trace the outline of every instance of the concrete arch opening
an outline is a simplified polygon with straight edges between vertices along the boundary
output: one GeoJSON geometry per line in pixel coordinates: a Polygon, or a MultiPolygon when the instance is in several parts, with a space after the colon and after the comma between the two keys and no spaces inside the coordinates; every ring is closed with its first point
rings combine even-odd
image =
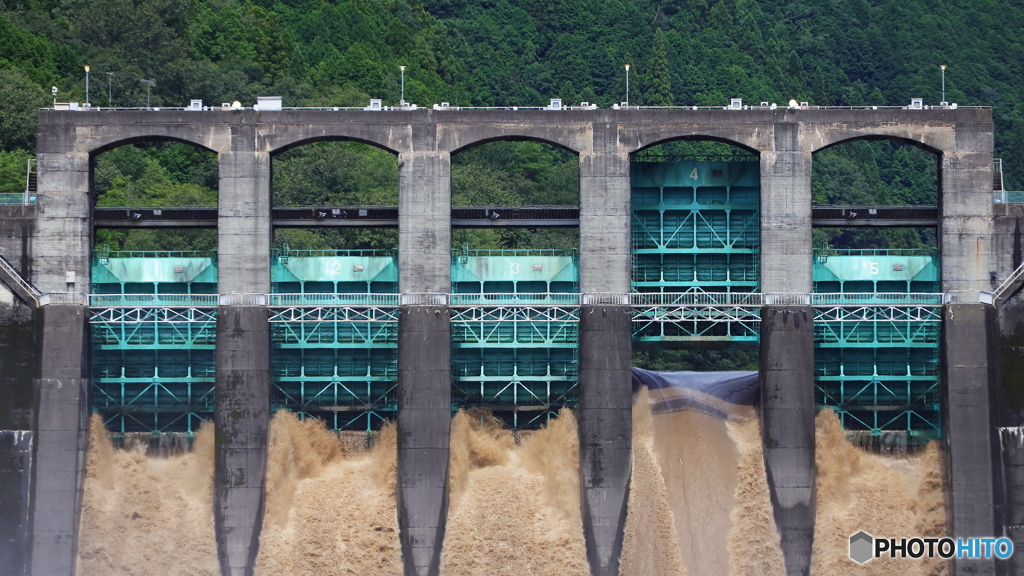
{"type": "Polygon", "coordinates": [[[507,427],[519,430],[541,428],[563,408],[578,405],[578,323],[565,305],[574,305],[579,291],[579,231],[580,173],[578,156],[563,147],[531,138],[486,139],[451,156],[452,235],[451,288],[454,310],[451,334],[453,408],[483,408],[507,427]],[[514,320],[518,313],[538,321],[523,323],[514,320]],[[527,311],[542,309],[550,312],[545,319],[527,311]],[[478,321],[488,315],[499,321],[492,323],[478,321]]]}
{"type": "Polygon", "coordinates": [[[92,410],[102,417],[105,425],[113,434],[148,433],[194,433],[204,421],[212,420],[214,400],[215,342],[212,318],[185,324],[182,331],[156,310],[171,305],[189,306],[197,300],[215,300],[218,292],[217,215],[219,181],[217,155],[205,148],[175,139],[135,140],[101,148],[91,156],[90,187],[94,209],[94,243],[89,282],[91,299],[104,306],[134,306],[147,302],[156,307],[130,321],[128,308],[91,321],[92,410]]]}
{"type": "Polygon", "coordinates": [[[314,141],[307,140],[275,152],[271,159],[271,185],[273,240],[270,269],[272,298],[282,303],[313,305],[336,311],[336,306],[354,306],[364,318],[380,319],[370,322],[336,320],[312,324],[300,320],[271,322],[271,411],[293,411],[300,419],[318,418],[332,431],[370,434],[397,417],[397,324],[395,317],[398,289],[398,240],[399,162],[394,152],[362,141],[333,139],[314,141]]]}
{"type": "MultiPolygon", "coordinates": [[[[941,261],[938,240],[940,217],[940,160],[934,150],[917,142],[894,138],[869,137],[837,143],[814,153],[812,175],[814,261],[812,270],[813,292],[841,299],[868,298],[873,302],[910,300],[941,302],[941,261]]],[[[847,433],[863,435],[868,442],[881,439],[882,435],[904,437],[903,444],[922,444],[942,435],[942,392],[940,362],[940,323],[936,317],[933,322],[899,323],[879,321],[822,323],[815,340],[816,405],[834,410],[847,433]]]]}

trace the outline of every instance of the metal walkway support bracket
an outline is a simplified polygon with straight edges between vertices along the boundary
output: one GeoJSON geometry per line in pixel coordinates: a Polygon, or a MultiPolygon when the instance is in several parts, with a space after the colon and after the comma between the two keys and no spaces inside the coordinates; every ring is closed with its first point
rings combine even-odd
{"type": "Polygon", "coordinates": [[[22,277],[20,273],[0,254],[0,279],[27,305],[34,308],[40,306],[40,302],[39,298],[41,293],[36,287],[22,277]]]}

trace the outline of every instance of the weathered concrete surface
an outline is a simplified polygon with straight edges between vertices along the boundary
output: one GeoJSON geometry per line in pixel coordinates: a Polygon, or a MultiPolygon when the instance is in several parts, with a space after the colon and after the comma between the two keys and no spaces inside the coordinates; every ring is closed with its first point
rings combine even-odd
{"type": "MultiPolygon", "coordinates": [[[[995,339],[995,311],[992,306],[979,304],[953,304],[945,306],[943,322],[943,380],[945,387],[944,435],[949,457],[947,478],[949,483],[948,499],[951,537],[986,537],[1001,533],[1002,503],[997,501],[996,467],[999,459],[991,400],[993,396],[996,346],[995,339]]],[[[995,566],[992,560],[953,561],[956,574],[996,574],[995,566]]]]}
{"type": "Polygon", "coordinates": [[[584,293],[625,293],[630,291],[631,257],[630,231],[631,217],[631,197],[629,153],[620,149],[615,125],[595,124],[593,150],[580,153],[580,290],[584,293]]]}
{"type": "Polygon", "coordinates": [[[448,508],[448,477],[451,411],[450,315],[447,306],[403,306],[399,313],[398,368],[398,473],[397,504],[405,576],[434,576],[438,574],[448,508]]]}
{"type": "Polygon", "coordinates": [[[761,244],[760,253],[761,291],[767,293],[809,293],[812,288],[811,270],[812,266],[811,152],[801,148],[799,123],[776,125],[773,149],[761,151],[761,244]]]}
{"type": "MultiPolygon", "coordinates": [[[[1005,536],[1012,540],[1015,550],[1024,550],[1024,428],[1001,428],[1001,449],[1004,490],[1004,514],[1005,536]]],[[[1006,563],[1006,573],[1011,576],[1024,576],[1024,556],[1015,553],[1006,563]]]]}
{"type": "Polygon", "coordinates": [[[424,127],[415,127],[417,149],[399,155],[399,284],[401,293],[448,293],[451,289],[450,271],[451,263],[451,230],[450,157],[448,153],[432,150],[436,145],[430,132],[421,135],[424,127]]]}
{"type": "Polygon", "coordinates": [[[632,425],[631,414],[632,397],[631,316],[629,306],[582,306],[580,313],[580,391],[579,396],[580,472],[583,525],[591,574],[595,576],[618,576],[631,472],[632,425]]]}
{"type": "Polygon", "coordinates": [[[92,161],[89,150],[82,150],[75,126],[69,122],[40,127],[37,134],[37,155],[38,177],[37,208],[38,217],[31,243],[32,255],[27,277],[41,292],[89,292],[92,239],[90,180],[92,161]],[[74,283],[67,283],[68,272],[74,273],[74,283]]]}
{"type": "Polygon", "coordinates": [[[0,430],[0,562],[5,574],[12,576],[27,575],[29,546],[29,512],[33,433],[28,430],[0,430]]]}
{"type": "Polygon", "coordinates": [[[770,494],[785,561],[787,576],[805,576],[809,575],[814,532],[815,506],[815,431],[813,318],[815,313],[810,306],[762,307],[760,366],[762,425],[765,463],[770,494]]]}
{"type": "Polygon", "coordinates": [[[942,149],[940,180],[941,186],[939,243],[942,256],[942,288],[944,292],[981,290],[986,291],[993,288],[988,276],[992,269],[993,201],[992,170],[993,128],[991,124],[976,122],[957,130],[953,149],[942,149]]]}
{"type": "Polygon", "coordinates": [[[35,576],[66,576],[74,573],[77,551],[77,531],[81,509],[85,454],[87,445],[89,404],[88,353],[88,308],[72,305],[52,305],[37,309],[38,348],[38,377],[36,387],[36,402],[33,427],[35,438],[32,473],[33,494],[31,502],[31,573],[35,576]]]}
{"type": "Polygon", "coordinates": [[[272,240],[270,178],[271,161],[269,152],[259,146],[262,137],[255,126],[231,126],[231,150],[221,152],[219,159],[218,206],[218,290],[225,294],[266,293],[270,291],[270,249],[272,240]]]}
{"type": "Polygon", "coordinates": [[[33,317],[33,310],[18,301],[7,303],[0,303],[0,430],[29,430],[31,426],[33,402],[33,382],[37,375],[36,337],[37,327],[33,317]]]}
{"type": "Polygon", "coordinates": [[[216,438],[214,500],[214,515],[219,559],[223,576],[251,576],[254,569],[264,509],[269,415],[270,369],[270,338],[268,308],[255,306],[219,306],[217,319],[215,434],[216,438]]]}

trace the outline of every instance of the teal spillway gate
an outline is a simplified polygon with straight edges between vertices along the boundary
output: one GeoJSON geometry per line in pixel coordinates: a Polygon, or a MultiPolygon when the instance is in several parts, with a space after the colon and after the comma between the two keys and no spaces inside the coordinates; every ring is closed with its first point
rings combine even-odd
{"type": "Polygon", "coordinates": [[[94,254],[92,266],[92,290],[106,307],[91,317],[91,341],[92,409],[102,416],[108,428],[115,433],[142,431],[193,432],[201,422],[212,417],[214,404],[217,270],[215,253],[209,252],[112,252],[105,250],[94,254]],[[192,306],[193,300],[180,295],[211,296],[214,307],[199,308],[192,306]]]}
{"type": "Polygon", "coordinates": [[[376,430],[386,421],[394,419],[397,408],[397,260],[394,251],[350,250],[304,251],[289,250],[286,244],[283,250],[274,250],[271,269],[273,295],[271,303],[272,373],[271,410],[293,410],[302,418],[319,417],[333,430],[376,430]]]}
{"type": "Polygon", "coordinates": [[[453,410],[464,407],[485,407],[514,428],[535,428],[545,424],[561,407],[578,405],[578,258],[575,250],[471,250],[467,248],[453,253],[452,266],[452,350],[453,410]]]}
{"type": "MultiPolygon", "coordinates": [[[[640,293],[703,293],[720,294],[757,292],[759,288],[760,192],[760,171],[756,156],[751,161],[632,162],[631,167],[632,209],[632,291],[640,293]]],[[[656,299],[665,307],[654,307],[634,315],[634,341],[656,346],[671,343],[705,343],[714,341],[721,344],[754,345],[759,341],[756,321],[717,321],[713,314],[683,315],[666,322],[666,315],[675,315],[674,306],[678,300],[668,296],[656,299]]],[[[709,302],[731,302],[729,297],[709,297],[709,302]]]]}
{"type": "Polygon", "coordinates": [[[868,430],[875,435],[884,430],[904,430],[919,442],[941,436],[941,405],[940,354],[941,320],[938,310],[941,303],[938,255],[929,250],[823,250],[815,251],[813,274],[815,293],[832,295],[826,301],[845,304],[830,309],[820,305],[815,323],[815,363],[816,401],[820,408],[833,408],[839,415],[846,430],[868,430]]]}

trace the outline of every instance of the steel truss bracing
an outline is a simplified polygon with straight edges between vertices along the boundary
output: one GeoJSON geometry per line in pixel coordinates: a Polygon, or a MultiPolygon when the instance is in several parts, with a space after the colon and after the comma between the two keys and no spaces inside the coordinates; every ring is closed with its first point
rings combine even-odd
{"type": "MultiPolygon", "coordinates": [[[[300,418],[315,417],[323,420],[331,430],[374,430],[395,417],[397,408],[397,345],[398,311],[396,306],[341,305],[272,306],[270,317],[273,349],[272,364],[273,387],[271,397],[271,410],[286,409],[297,413],[300,418]]],[[[343,295],[333,295],[343,302],[343,295]]]]}
{"type": "Polygon", "coordinates": [[[202,422],[212,418],[214,402],[216,324],[216,309],[195,307],[180,308],[162,307],[94,307],[91,316],[93,409],[102,415],[108,428],[116,433],[143,431],[178,432],[194,432],[202,422]]]}
{"type": "MultiPolygon", "coordinates": [[[[755,292],[759,284],[759,173],[757,163],[745,162],[634,162],[631,169],[632,193],[632,288],[639,292],[755,292]]],[[[688,332],[704,333],[703,329],[692,327],[688,332]]],[[[658,335],[652,333],[647,336],[653,339],[658,335]]]]}
{"type": "Polygon", "coordinates": [[[867,430],[874,434],[887,430],[905,430],[925,440],[941,436],[941,398],[939,345],[941,332],[941,307],[937,305],[911,306],[866,306],[824,307],[816,309],[815,328],[815,347],[816,395],[819,406],[835,409],[847,430],[867,430]]]}
{"type": "MultiPolygon", "coordinates": [[[[563,406],[575,406],[578,402],[578,372],[579,308],[575,305],[539,305],[507,303],[487,306],[457,305],[452,307],[453,408],[478,406],[490,409],[496,416],[507,419],[513,428],[533,428],[543,425],[563,406]]],[[[542,301],[552,299],[537,295],[534,299],[542,301]]]]}

